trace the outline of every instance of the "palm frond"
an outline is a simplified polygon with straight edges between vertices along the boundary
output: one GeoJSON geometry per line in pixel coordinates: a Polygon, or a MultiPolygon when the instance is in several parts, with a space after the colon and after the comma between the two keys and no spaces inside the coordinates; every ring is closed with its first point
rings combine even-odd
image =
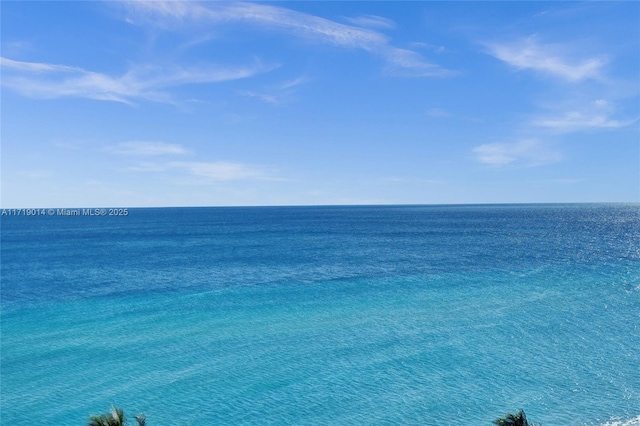
{"type": "MultiPolygon", "coordinates": [[[[124,410],[113,405],[111,407],[111,412],[100,415],[93,415],[89,417],[89,422],[86,426],[128,426],[124,412],[124,410]]],[[[146,416],[143,414],[138,414],[134,416],[137,426],[146,426],[146,416]]]]}
{"type": "Polygon", "coordinates": [[[111,419],[113,422],[111,426],[126,426],[126,421],[123,409],[115,407],[116,406],[112,405],[111,410],[111,419]]]}
{"type": "Polygon", "coordinates": [[[146,416],[143,414],[138,414],[134,416],[134,417],[137,423],[137,426],[146,426],[146,416]]]}
{"type": "Polygon", "coordinates": [[[103,416],[102,416],[93,415],[89,417],[89,422],[86,426],[108,426],[105,422],[103,416]]]}
{"type": "Polygon", "coordinates": [[[521,408],[518,413],[514,414],[510,413],[504,416],[493,421],[494,424],[498,426],[534,426],[530,425],[523,410],[521,408]]]}

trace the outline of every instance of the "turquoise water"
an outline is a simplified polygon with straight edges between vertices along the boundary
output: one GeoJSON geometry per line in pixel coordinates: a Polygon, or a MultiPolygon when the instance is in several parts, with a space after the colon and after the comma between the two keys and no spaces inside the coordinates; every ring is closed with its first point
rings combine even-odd
{"type": "Polygon", "coordinates": [[[2,216],[1,359],[1,425],[53,424],[84,425],[88,415],[107,411],[113,402],[130,414],[145,412],[150,425],[361,424],[486,425],[502,414],[524,408],[531,420],[548,425],[640,424],[640,205],[528,205],[130,209],[127,217],[2,216]]]}

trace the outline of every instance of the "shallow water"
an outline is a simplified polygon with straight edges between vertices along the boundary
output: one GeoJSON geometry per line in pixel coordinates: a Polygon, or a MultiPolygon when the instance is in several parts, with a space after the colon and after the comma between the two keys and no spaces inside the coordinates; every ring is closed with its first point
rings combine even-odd
{"type": "Polygon", "coordinates": [[[33,424],[32,419],[54,424],[85,424],[88,414],[105,412],[113,402],[128,413],[145,412],[150,425],[241,424],[455,424],[459,419],[470,424],[487,424],[504,413],[524,408],[530,420],[548,425],[638,424],[640,420],[640,205],[529,205],[131,209],[126,217],[2,216],[1,425],[33,424]]]}

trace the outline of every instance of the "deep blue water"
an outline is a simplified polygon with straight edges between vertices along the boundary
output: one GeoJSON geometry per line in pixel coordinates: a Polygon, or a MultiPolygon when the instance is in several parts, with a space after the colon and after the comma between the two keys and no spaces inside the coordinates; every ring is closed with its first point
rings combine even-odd
{"type": "Polygon", "coordinates": [[[207,208],[129,209],[128,217],[1,216],[1,307],[0,424],[9,425],[53,424],[85,425],[88,415],[106,412],[113,402],[131,415],[144,411],[150,425],[251,425],[262,424],[347,425],[353,424],[488,425],[498,416],[524,408],[530,420],[547,425],[640,424],[640,206],[617,204],[541,205],[207,208]]]}

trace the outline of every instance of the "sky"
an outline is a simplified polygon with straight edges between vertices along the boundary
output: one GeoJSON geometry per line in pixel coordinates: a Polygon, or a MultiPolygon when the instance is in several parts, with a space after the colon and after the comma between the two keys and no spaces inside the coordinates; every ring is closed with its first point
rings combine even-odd
{"type": "Polygon", "coordinates": [[[496,2],[374,1],[336,2],[54,1],[1,1],[1,206],[5,208],[393,204],[526,203],[555,202],[640,202],[640,2],[496,2]]]}

